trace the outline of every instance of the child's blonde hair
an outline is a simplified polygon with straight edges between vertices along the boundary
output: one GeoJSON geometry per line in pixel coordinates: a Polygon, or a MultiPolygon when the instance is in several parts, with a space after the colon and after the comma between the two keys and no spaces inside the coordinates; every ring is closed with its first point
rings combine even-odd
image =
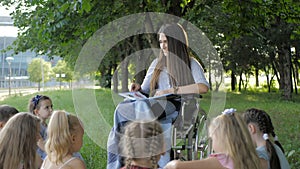
{"type": "Polygon", "coordinates": [[[45,145],[45,148],[48,155],[48,159],[52,162],[56,164],[64,162],[63,161],[63,157],[65,157],[70,152],[72,145],[72,135],[75,135],[78,130],[81,126],[81,122],[80,121],[76,116],[60,110],[53,113],[51,117],[49,122],[47,134],[48,134],[48,138],[45,145]]]}
{"type": "Polygon", "coordinates": [[[120,146],[122,154],[126,157],[126,163],[125,165],[126,169],[130,168],[132,160],[144,158],[149,158],[151,161],[153,169],[157,169],[158,161],[157,157],[165,151],[164,144],[164,140],[163,131],[161,125],[156,121],[135,121],[129,123],[125,128],[125,134],[121,138],[120,146]]]}
{"type": "Polygon", "coordinates": [[[246,125],[244,121],[239,114],[231,112],[231,113],[224,114],[220,115],[213,119],[210,125],[209,129],[209,133],[210,137],[215,136],[218,140],[215,141],[221,140],[222,144],[222,147],[224,147],[225,153],[232,159],[234,164],[234,168],[239,169],[259,169],[260,167],[259,159],[256,153],[255,147],[248,130],[246,125]]]}
{"type": "Polygon", "coordinates": [[[19,168],[21,163],[23,164],[24,168],[29,169],[34,167],[36,155],[37,141],[39,130],[40,122],[39,118],[29,113],[22,112],[17,114],[10,118],[6,124],[3,128],[0,133],[0,169],[15,169],[19,168]]]}

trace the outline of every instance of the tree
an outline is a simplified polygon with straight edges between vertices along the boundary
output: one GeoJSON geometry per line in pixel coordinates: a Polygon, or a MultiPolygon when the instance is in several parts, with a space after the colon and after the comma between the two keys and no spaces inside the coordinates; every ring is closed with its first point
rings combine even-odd
{"type": "MultiPolygon", "coordinates": [[[[203,31],[217,48],[225,70],[232,73],[232,89],[234,89],[236,84],[236,77],[245,74],[256,74],[267,67],[274,70],[269,72],[274,72],[285,100],[291,100],[292,85],[297,85],[292,83],[292,77],[297,78],[297,71],[299,63],[299,43],[300,36],[299,15],[300,17],[299,2],[287,0],[280,1],[280,2],[268,0],[234,1],[230,0],[218,1],[178,0],[166,0],[150,1],[146,0],[132,1],[122,1],[118,0],[110,1],[89,0],[77,1],[60,1],[52,0],[44,1],[34,0],[26,1],[2,0],[0,4],[4,6],[16,6],[16,10],[11,14],[14,19],[14,23],[21,31],[12,48],[17,52],[31,50],[41,54],[46,54],[50,56],[61,56],[67,63],[75,63],[77,59],[78,54],[91,36],[99,29],[105,25],[123,16],[136,13],[152,11],[172,14],[186,19],[194,24],[203,31]],[[290,48],[295,47],[295,54],[291,55],[290,48]],[[250,61],[252,62],[245,65],[245,58],[250,61]],[[246,55],[242,54],[246,51],[246,55]]],[[[122,50],[108,53],[99,67],[97,74],[103,86],[110,87],[112,75],[120,63],[131,53],[151,47],[157,42],[153,36],[146,36],[140,35],[139,37],[129,38],[118,44],[113,49],[127,50],[130,48],[130,52],[124,54],[122,50]],[[126,47],[129,43],[130,47],[126,47]]],[[[140,82],[146,71],[140,71],[141,60],[136,60],[136,72],[142,72],[136,75],[136,80],[140,82]]],[[[145,18],[146,25],[144,29],[149,30],[155,30],[153,22],[150,18],[145,18]]],[[[214,70],[214,65],[208,65],[209,71],[214,70]]],[[[123,67],[125,73],[126,67],[123,67]]]]}
{"type": "MultiPolygon", "coordinates": [[[[105,1],[93,0],[89,1],[85,0],[81,1],[56,1],[52,0],[46,1],[37,1],[39,0],[26,1],[2,0],[0,3],[5,6],[15,6],[15,10],[12,14],[14,21],[14,25],[20,29],[21,31],[13,47],[16,53],[22,51],[31,50],[41,54],[46,54],[50,56],[60,56],[67,62],[75,64],[79,52],[87,41],[95,32],[106,24],[114,20],[127,15],[142,12],[154,11],[159,12],[166,12],[179,16],[183,16],[188,7],[192,6],[194,0],[190,1],[175,0],[161,0],[159,4],[155,1],[148,1],[144,0],[140,1],[105,1]]],[[[113,66],[108,66],[103,63],[104,67],[100,66],[99,71],[101,75],[101,82],[105,81],[106,85],[110,87],[110,77],[114,70],[113,66]]],[[[115,66],[122,61],[113,58],[121,55],[117,51],[116,54],[109,58],[105,58],[105,62],[115,66]]],[[[133,48],[137,48],[135,45],[133,48]]]]}
{"type": "Polygon", "coordinates": [[[43,82],[43,83],[49,81],[52,75],[52,72],[51,63],[47,62],[40,58],[36,58],[31,61],[31,62],[28,66],[28,71],[27,69],[29,76],[29,80],[33,82],[37,82],[38,84],[38,91],[40,91],[40,83],[43,82]]]}
{"type": "Polygon", "coordinates": [[[56,65],[53,69],[53,71],[56,76],[56,80],[60,82],[60,88],[61,86],[61,82],[71,82],[73,78],[73,72],[69,65],[67,65],[67,63],[63,60],[59,60],[56,65]]]}

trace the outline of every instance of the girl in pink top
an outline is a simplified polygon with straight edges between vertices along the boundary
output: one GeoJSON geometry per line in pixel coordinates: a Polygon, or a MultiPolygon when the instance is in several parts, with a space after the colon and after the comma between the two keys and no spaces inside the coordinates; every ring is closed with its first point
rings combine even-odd
{"type": "Polygon", "coordinates": [[[212,140],[212,147],[215,153],[211,155],[207,158],[202,160],[188,161],[177,161],[177,160],[169,162],[164,169],[259,169],[261,168],[258,157],[256,153],[255,148],[248,131],[247,127],[245,123],[239,114],[235,113],[236,109],[226,109],[222,114],[213,119],[209,127],[209,135],[212,140]]]}

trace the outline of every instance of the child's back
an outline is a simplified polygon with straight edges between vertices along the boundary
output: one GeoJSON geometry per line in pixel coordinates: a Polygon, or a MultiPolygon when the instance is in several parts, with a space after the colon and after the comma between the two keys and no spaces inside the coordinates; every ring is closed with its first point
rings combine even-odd
{"type": "Polygon", "coordinates": [[[158,164],[157,164],[159,160],[161,155],[165,152],[163,132],[161,125],[156,121],[136,121],[134,122],[130,122],[125,128],[125,132],[123,136],[121,136],[120,148],[122,153],[122,156],[126,157],[126,164],[122,169],[158,169],[158,164]]]}
{"type": "Polygon", "coordinates": [[[212,140],[212,149],[216,152],[209,157],[205,159],[190,161],[177,161],[175,160],[168,163],[165,169],[184,169],[188,168],[207,169],[259,169],[261,168],[258,157],[255,151],[255,148],[252,141],[248,131],[245,123],[238,113],[235,113],[236,109],[227,109],[221,113],[223,114],[218,116],[212,120],[209,126],[209,135],[212,140]]]}
{"type": "Polygon", "coordinates": [[[63,159],[61,163],[57,165],[56,164],[51,162],[48,159],[47,161],[47,156],[44,163],[42,164],[41,169],[81,169],[85,168],[85,167],[81,159],[77,158],[78,157],[67,156],[67,157],[63,159]]]}

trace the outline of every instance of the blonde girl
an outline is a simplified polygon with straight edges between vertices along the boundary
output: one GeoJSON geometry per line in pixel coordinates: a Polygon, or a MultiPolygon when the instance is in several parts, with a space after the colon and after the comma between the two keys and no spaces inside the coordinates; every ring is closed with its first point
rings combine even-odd
{"type": "Polygon", "coordinates": [[[203,160],[189,161],[184,162],[178,161],[173,161],[167,164],[166,169],[230,169],[261,169],[259,159],[256,153],[255,148],[248,131],[245,123],[239,114],[235,113],[235,109],[226,109],[222,114],[213,119],[209,127],[209,135],[212,140],[212,146],[214,153],[207,158],[203,160]]]}
{"type": "Polygon", "coordinates": [[[41,169],[85,169],[85,164],[80,158],[71,156],[74,152],[78,152],[82,146],[83,142],[83,138],[84,130],[82,126],[81,122],[75,115],[69,114],[64,111],[57,111],[53,113],[50,119],[48,127],[48,138],[45,145],[47,156],[42,165],[41,169]]]}
{"type": "Polygon", "coordinates": [[[18,113],[9,119],[5,126],[3,128],[0,133],[0,169],[17,169],[21,168],[26,169],[30,169],[37,168],[36,159],[36,150],[37,146],[36,141],[40,138],[39,134],[40,124],[39,126],[40,120],[36,117],[29,113],[18,113]]]}
{"type": "Polygon", "coordinates": [[[164,143],[163,131],[161,125],[156,121],[135,121],[129,123],[125,128],[125,134],[121,137],[120,148],[122,153],[126,158],[125,166],[121,169],[157,169],[159,160],[161,155],[165,152],[164,143]]]}

